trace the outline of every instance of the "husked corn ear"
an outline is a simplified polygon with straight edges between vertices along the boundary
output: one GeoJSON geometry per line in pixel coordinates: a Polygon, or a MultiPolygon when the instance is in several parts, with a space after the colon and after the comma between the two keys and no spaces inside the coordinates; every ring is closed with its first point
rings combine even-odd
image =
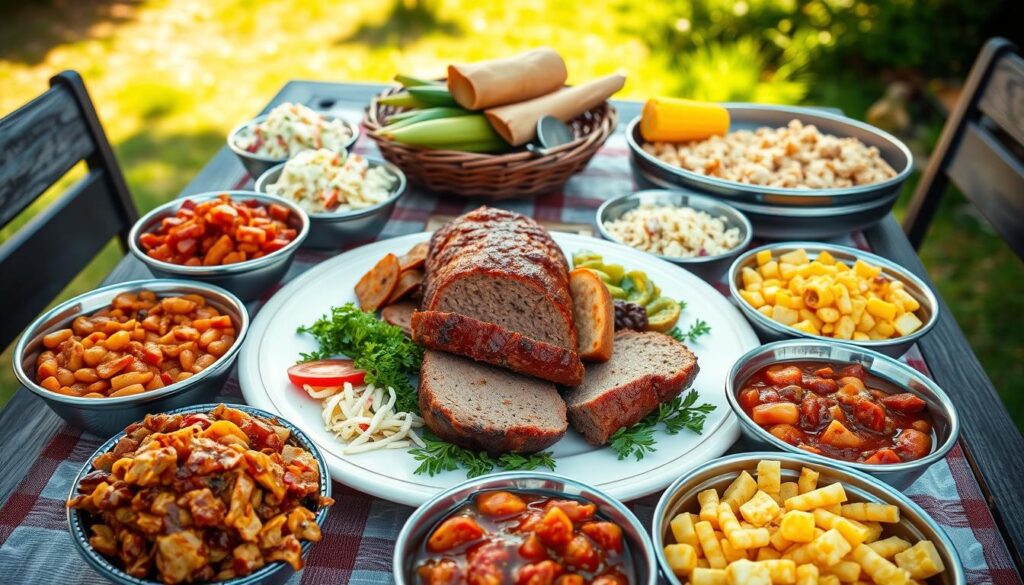
{"type": "Polygon", "coordinates": [[[428,105],[434,106],[457,107],[458,105],[445,85],[428,85],[409,86],[406,91],[414,98],[428,105]]]}
{"type": "Polygon", "coordinates": [[[460,147],[467,150],[471,148],[482,152],[484,148],[496,150],[507,146],[483,115],[467,115],[454,117],[426,120],[389,131],[385,129],[380,133],[398,142],[423,147],[454,150],[460,147]]]}
{"type": "Polygon", "coordinates": [[[408,91],[402,91],[378,99],[378,103],[391,106],[400,107],[421,108],[428,105],[411,95],[408,91]]]}

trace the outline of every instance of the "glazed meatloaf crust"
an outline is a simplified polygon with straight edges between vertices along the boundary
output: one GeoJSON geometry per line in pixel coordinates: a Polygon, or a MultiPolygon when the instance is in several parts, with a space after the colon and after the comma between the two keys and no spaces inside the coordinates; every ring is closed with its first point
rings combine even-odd
{"type": "Polygon", "coordinates": [[[507,371],[447,353],[428,350],[424,354],[420,374],[419,405],[426,426],[441,439],[474,450],[483,449],[493,454],[510,452],[527,453],[545,449],[562,438],[567,430],[566,407],[553,384],[507,371]]]}
{"type": "Polygon", "coordinates": [[[568,285],[568,266],[564,255],[545,229],[532,219],[517,213],[482,206],[453,220],[432,235],[426,264],[425,285],[422,310],[455,313],[481,321],[491,323],[533,339],[576,351],[576,333],[573,315],[573,307],[568,285]]]}
{"type": "Polygon", "coordinates": [[[571,424],[590,444],[603,445],[619,428],[637,423],[664,401],[672,399],[692,384],[699,370],[696,357],[685,345],[666,335],[655,332],[639,332],[631,330],[620,330],[614,336],[614,351],[609,362],[589,364],[583,384],[564,393],[571,424]]]}
{"type": "Polygon", "coordinates": [[[568,386],[574,386],[583,382],[584,368],[576,352],[550,343],[535,340],[516,332],[511,332],[495,324],[474,319],[459,314],[434,311],[418,311],[413,313],[411,323],[414,341],[425,347],[447,351],[506,368],[524,374],[568,386]]]}

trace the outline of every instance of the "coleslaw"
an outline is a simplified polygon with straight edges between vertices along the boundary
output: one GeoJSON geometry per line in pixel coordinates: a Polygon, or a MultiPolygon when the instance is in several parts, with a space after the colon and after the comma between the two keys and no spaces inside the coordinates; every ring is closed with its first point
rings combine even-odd
{"type": "Polygon", "coordinates": [[[353,135],[352,130],[340,119],[329,119],[302,104],[284,103],[274,108],[263,121],[243,127],[235,136],[234,141],[236,146],[253,154],[266,157],[284,159],[306,150],[323,148],[335,152],[342,152],[353,135]]]}
{"type": "Polygon", "coordinates": [[[379,388],[372,384],[356,387],[347,381],[343,386],[320,388],[304,385],[304,389],[312,398],[321,400],[322,413],[321,417],[326,429],[334,434],[337,439],[345,444],[341,451],[343,455],[360,453],[380,449],[406,448],[415,445],[423,448],[424,443],[414,430],[423,427],[423,418],[411,413],[395,411],[396,394],[393,388],[379,388]]]}
{"type": "Polygon", "coordinates": [[[267,186],[268,193],[292,200],[309,213],[321,213],[358,210],[378,204],[387,200],[398,179],[381,167],[370,167],[366,158],[357,154],[347,156],[324,149],[303,151],[287,162],[278,180],[267,186]]]}

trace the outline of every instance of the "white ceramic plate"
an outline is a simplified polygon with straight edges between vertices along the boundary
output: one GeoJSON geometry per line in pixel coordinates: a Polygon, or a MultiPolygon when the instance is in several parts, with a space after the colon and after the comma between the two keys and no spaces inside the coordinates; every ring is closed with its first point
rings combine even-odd
{"type": "MultiPolygon", "coordinates": [[[[303,352],[317,349],[313,337],[296,333],[297,326],[311,324],[334,306],[356,301],[353,286],[386,253],[404,254],[412,245],[430,238],[427,232],[377,242],[348,252],[324,262],[287,284],[262,308],[253,322],[240,356],[240,383],[245,400],[251,405],[276,413],[305,431],[324,453],[333,479],[377,497],[408,505],[419,505],[437,493],[466,479],[464,471],[447,472],[433,477],[413,474],[418,464],[406,450],[396,449],[341,456],[339,442],[322,427],[320,404],[289,382],[286,371],[303,352]]],[[[724,385],[728,371],[736,359],[759,343],[757,337],[740,312],[719,292],[689,272],[640,251],[611,242],[572,234],[552,233],[567,256],[583,248],[600,253],[607,262],[642,270],[662,289],[662,294],[688,302],[679,325],[684,331],[699,317],[711,325],[711,332],[691,345],[701,367],[693,387],[700,392],[700,401],[715,404],[718,408],[708,416],[702,435],[685,431],[673,436],[658,430],[655,452],[646,454],[640,462],[632,458],[620,460],[612,449],[592,447],[571,429],[551,450],[557,463],[556,472],[599,488],[623,501],[660,491],[685,472],[725,452],[738,437],[738,422],[726,402],[724,385]]]]}

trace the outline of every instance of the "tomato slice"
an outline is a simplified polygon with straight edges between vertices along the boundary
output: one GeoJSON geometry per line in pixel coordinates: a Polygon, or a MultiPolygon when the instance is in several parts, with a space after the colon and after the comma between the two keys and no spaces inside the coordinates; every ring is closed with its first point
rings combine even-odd
{"type": "Polygon", "coordinates": [[[356,386],[364,384],[365,372],[354,367],[352,360],[344,359],[325,359],[296,364],[290,367],[287,373],[292,383],[298,386],[308,385],[317,387],[338,386],[348,382],[356,386]]]}

